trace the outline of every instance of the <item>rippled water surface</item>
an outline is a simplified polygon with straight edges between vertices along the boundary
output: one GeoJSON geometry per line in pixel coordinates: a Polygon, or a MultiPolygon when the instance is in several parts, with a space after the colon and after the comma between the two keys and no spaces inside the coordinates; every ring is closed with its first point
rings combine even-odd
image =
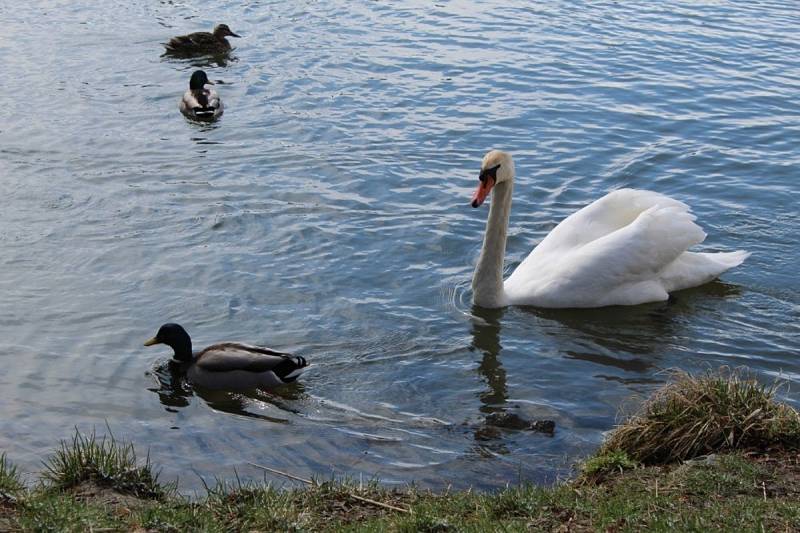
{"type": "Polygon", "coordinates": [[[40,470],[40,460],[77,428],[129,439],[189,491],[214,476],[262,477],[249,461],[304,475],[365,475],[391,483],[488,488],[524,480],[545,483],[567,474],[572,460],[595,449],[620,412],[666,380],[663,370],[748,366],[766,381],[781,375],[791,386],[785,396],[794,403],[800,379],[800,299],[797,202],[800,154],[800,56],[796,39],[800,16],[796,2],[518,2],[515,8],[504,2],[44,2],[0,5],[2,102],[0,113],[0,288],[0,448],[25,471],[40,470]],[[517,175],[506,266],[512,269],[563,217],[616,187],[656,190],[690,203],[709,236],[700,250],[748,249],[753,257],[718,281],[680,294],[670,303],[589,311],[549,311],[515,308],[491,312],[472,308],[469,283],[489,210],[468,207],[481,156],[495,146],[515,155],[517,175]],[[300,353],[315,363],[300,384],[268,394],[245,396],[196,392],[164,368],[168,350],[141,346],[167,320],[184,323],[198,346],[232,338],[300,353]],[[196,62],[163,58],[161,43],[172,35],[209,28],[219,21],[243,35],[230,58],[196,62]],[[196,125],[179,116],[177,102],[196,66],[206,69],[228,107],[217,125],[196,125]],[[554,436],[513,430],[486,431],[485,417],[499,410],[557,422],[554,436]]]}

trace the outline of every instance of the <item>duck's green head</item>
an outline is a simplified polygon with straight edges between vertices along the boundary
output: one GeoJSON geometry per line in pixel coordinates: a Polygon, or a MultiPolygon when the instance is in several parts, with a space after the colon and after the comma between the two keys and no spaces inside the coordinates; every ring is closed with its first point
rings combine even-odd
{"type": "Polygon", "coordinates": [[[213,34],[218,38],[223,38],[227,36],[235,37],[237,38],[241,36],[232,31],[227,24],[220,24],[215,26],[213,30],[213,34]]]}
{"type": "Polygon", "coordinates": [[[187,362],[192,360],[192,346],[190,337],[183,327],[175,323],[168,323],[161,326],[155,336],[145,342],[143,346],[151,346],[157,344],[164,344],[171,347],[174,351],[174,359],[187,362]]]}
{"type": "Polygon", "coordinates": [[[213,85],[213,82],[209,81],[209,80],[205,72],[201,70],[198,70],[193,73],[190,79],[190,89],[194,91],[202,90],[207,83],[213,85]]]}

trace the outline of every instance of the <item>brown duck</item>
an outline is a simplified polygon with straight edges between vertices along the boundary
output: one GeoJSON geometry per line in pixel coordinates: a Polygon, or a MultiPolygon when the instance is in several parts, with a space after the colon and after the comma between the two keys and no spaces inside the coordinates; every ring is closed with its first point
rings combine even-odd
{"type": "Polygon", "coordinates": [[[165,43],[166,53],[174,55],[194,55],[227,53],[231,50],[231,46],[226,37],[228,36],[237,38],[241,36],[235,33],[225,24],[220,24],[215,26],[212,32],[196,32],[171,38],[169,42],[165,43]]]}

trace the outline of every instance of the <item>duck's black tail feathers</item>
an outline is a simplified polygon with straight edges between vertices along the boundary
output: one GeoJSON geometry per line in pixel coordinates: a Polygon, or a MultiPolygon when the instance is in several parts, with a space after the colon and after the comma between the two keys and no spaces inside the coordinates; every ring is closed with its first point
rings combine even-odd
{"type": "Polygon", "coordinates": [[[310,365],[305,358],[301,356],[287,356],[273,371],[280,379],[286,383],[294,382],[306,369],[310,365]]]}

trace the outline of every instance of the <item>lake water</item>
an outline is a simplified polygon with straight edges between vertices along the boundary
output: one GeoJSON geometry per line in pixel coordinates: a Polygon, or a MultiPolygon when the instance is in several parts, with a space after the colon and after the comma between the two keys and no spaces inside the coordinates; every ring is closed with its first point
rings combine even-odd
{"type": "Polygon", "coordinates": [[[785,397],[794,404],[800,380],[800,298],[797,201],[800,160],[800,13],[795,2],[518,2],[515,7],[503,2],[71,2],[54,0],[0,4],[2,104],[0,108],[0,286],[0,448],[27,473],[41,470],[41,460],[76,428],[130,440],[190,492],[215,477],[263,478],[250,461],[301,475],[376,477],[389,484],[493,488],[524,480],[545,484],[569,474],[571,462],[595,450],[616,419],[669,377],[663,370],[748,366],[762,380],[786,379],[785,397]],[[690,203],[709,237],[698,250],[751,250],[753,257],[712,284],[678,294],[672,303],[587,311],[550,311],[516,308],[490,312],[472,308],[469,285],[489,209],[469,207],[482,155],[495,146],[514,153],[517,175],[506,266],[511,270],[564,216],[620,186],[651,189],[690,203]],[[222,340],[239,340],[303,354],[315,365],[296,386],[256,396],[197,393],[163,368],[170,352],[141,344],[168,320],[185,324],[198,347],[222,340]],[[229,61],[193,62],[160,57],[169,36],[210,28],[220,21],[242,34],[229,61]],[[178,114],[177,103],[197,65],[208,71],[227,107],[223,119],[214,125],[194,125],[178,114]],[[556,422],[555,435],[484,428],[486,415],[502,411],[556,422]]]}

